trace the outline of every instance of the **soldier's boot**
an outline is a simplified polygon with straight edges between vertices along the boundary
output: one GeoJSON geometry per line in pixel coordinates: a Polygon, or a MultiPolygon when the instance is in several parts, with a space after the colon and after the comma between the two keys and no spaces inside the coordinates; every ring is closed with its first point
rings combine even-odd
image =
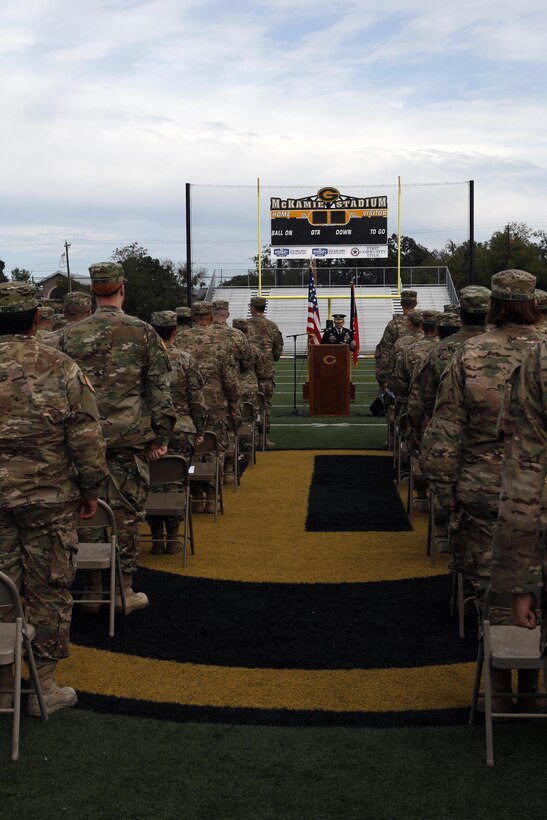
{"type": "MultiPolygon", "coordinates": [[[[74,689],[70,687],[59,687],[56,683],[54,678],[56,666],[56,662],[50,662],[36,667],[40,681],[47,714],[49,715],[64,708],[74,705],[77,701],[77,695],[74,689]]],[[[27,712],[30,716],[41,717],[40,708],[37,696],[34,694],[30,694],[28,699],[27,712]]]]}
{"type": "Polygon", "coordinates": [[[539,670],[533,669],[518,669],[518,693],[534,697],[517,698],[516,711],[522,713],[541,713],[544,707],[544,700],[540,694],[539,687],[539,670]]]}
{"type": "Polygon", "coordinates": [[[101,604],[96,600],[102,596],[102,578],[100,570],[90,570],[85,572],[84,591],[82,598],[84,602],[82,605],[82,611],[87,614],[98,614],[101,604]],[[95,599],[91,601],[88,599],[95,599]]]}
{"type": "MultiPolygon", "coordinates": [[[[132,585],[133,575],[122,573],[123,588],[125,593],[126,615],[136,610],[142,609],[148,606],[149,600],[146,594],[142,592],[133,592],[132,585]]],[[[119,614],[123,612],[121,595],[117,590],[115,600],[115,611],[119,614]]]]}
{"type": "Polygon", "coordinates": [[[233,460],[225,459],[224,466],[223,485],[233,485],[235,482],[235,465],[233,460]]]}
{"type": "Polygon", "coordinates": [[[266,449],[275,449],[276,447],[276,443],[269,439],[268,435],[267,434],[265,443],[266,449]]]}
{"type": "Polygon", "coordinates": [[[13,664],[0,666],[0,709],[9,709],[13,708],[14,698],[13,691],[14,687],[13,664]]]}
{"type": "Polygon", "coordinates": [[[163,525],[164,519],[158,516],[151,516],[146,519],[150,529],[152,541],[151,553],[155,555],[160,555],[164,554],[163,525]]]}
{"type": "Polygon", "coordinates": [[[182,552],[182,546],[178,536],[178,525],[168,524],[166,522],[166,553],[171,555],[174,554],[178,554],[182,552]]]}
{"type": "Polygon", "coordinates": [[[200,514],[205,512],[205,503],[204,494],[201,492],[197,492],[192,498],[191,504],[192,506],[192,512],[200,514]]]}
{"type": "MultiPolygon", "coordinates": [[[[215,513],[215,493],[214,489],[208,489],[206,493],[205,508],[205,513],[215,513]]],[[[217,507],[219,513],[220,511],[220,499],[217,500],[217,507]]]]}

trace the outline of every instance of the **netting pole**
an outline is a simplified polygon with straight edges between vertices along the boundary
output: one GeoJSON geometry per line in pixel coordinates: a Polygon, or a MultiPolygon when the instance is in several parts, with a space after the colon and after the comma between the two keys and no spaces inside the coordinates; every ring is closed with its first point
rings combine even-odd
{"type": "Polygon", "coordinates": [[[469,180],[469,242],[468,265],[468,284],[470,285],[474,283],[474,207],[474,180],[469,180]]]}
{"type": "Polygon", "coordinates": [[[185,186],[186,218],[186,298],[188,307],[192,307],[192,265],[191,222],[191,197],[190,192],[191,184],[187,182],[185,186]]]}
{"type": "Polygon", "coordinates": [[[401,288],[401,177],[398,176],[398,239],[397,266],[397,294],[400,298],[401,288]]]}
{"type": "Polygon", "coordinates": [[[258,248],[258,295],[262,296],[262,276],[261,253],[261,224],[260,201],[260,179],[257,177],[257,226],[258,248]]]}

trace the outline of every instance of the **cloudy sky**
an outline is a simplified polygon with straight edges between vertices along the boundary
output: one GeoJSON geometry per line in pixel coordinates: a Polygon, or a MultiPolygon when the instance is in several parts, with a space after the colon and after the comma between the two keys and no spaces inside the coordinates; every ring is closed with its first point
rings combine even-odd
{"type": "Polygon", "coordinates": [[[448,0],[443,5],[434,0],[248,0],[23,0],[0,4],[0,76],[2,123],[0,134],[0,254],[8,272],[15,266],[30,268],[38,279],[58,269],[65,239],[71,243],[72,270],[83,274],[90,262],[109,257],[114,248],[136,240],[159,257],[185,259],[184,183],[194,183],[195,260],[212,268],[244,263],[256,244],[256,178],[263,184],[264,242],[267,238],[267,198],[297,185],[309,195],[325,184],[388,193],[391,219],[395,216],[395,184],[401,176],[403,228],[429,247],[442,246],[448,237],[461,242],[467,235],[467,187],[460,183],[475,179],[477,238],[485,238],[511,220],[547,230],[547,118],[546,114],[547,8],[543,0],[448,0]]]}

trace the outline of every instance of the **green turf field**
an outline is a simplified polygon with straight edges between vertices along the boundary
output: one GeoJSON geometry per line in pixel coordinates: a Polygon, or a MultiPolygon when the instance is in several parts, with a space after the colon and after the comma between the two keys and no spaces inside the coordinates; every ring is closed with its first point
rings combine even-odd
{"type": "Polygon", "coordinates": [[[357,367],[352,367],[352,380],[356,388],[356,396],[350,407],[350,415],[346,417],[309,417],[309,404],[302,399],[302,387],[307,378],[307,359],[296,359],[296,414],[294,387],[294,359],[282,359],[276,365],[276,386],[273,400],[271,433],[270,437],[280,449],[386,449],[386,422],[384,417],[376,418],[370,413],[369,406],[378,395],[378,387],[374,374],[374,359],[360,359],[357,367]]]}

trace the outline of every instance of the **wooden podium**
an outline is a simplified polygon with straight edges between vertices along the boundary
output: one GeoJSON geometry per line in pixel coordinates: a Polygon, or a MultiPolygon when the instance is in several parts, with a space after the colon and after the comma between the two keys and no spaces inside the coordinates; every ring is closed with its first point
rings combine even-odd
{"type": "Polygon", "coordinates": [[[309,361],[309,388],[310,416],[348,416],[350,412],[350,357],[351,353],[349,345],[310,345],[308,349],[309,361]]]}

